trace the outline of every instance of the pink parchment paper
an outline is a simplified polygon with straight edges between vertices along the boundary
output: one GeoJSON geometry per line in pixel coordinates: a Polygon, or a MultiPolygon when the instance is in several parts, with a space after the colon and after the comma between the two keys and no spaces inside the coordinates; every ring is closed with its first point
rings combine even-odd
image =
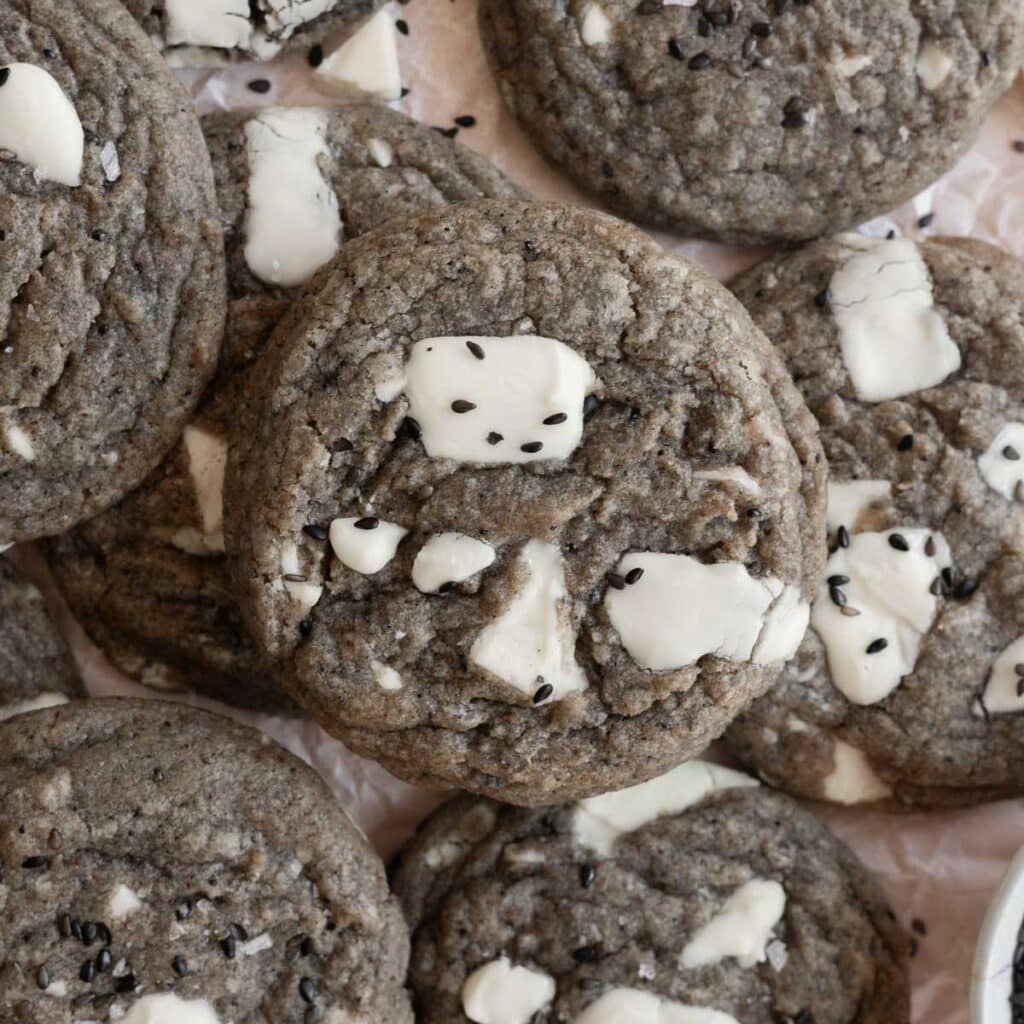
{"type": "MultiPolygon", "coordinates": [[[[986,905],[1015,851],[1024,844],[1024,801],[1005,802],[958,813],[897,815],[830,809],[821,811],[831,825],[877,874],[903,921],[921,920],[926,925],[913,966],[915,1024],[966,1024],[972,953],[986,905]]],[[[459,140],[484,154],[538,198],[594,205],[536,152],[502,106],[486,64],[476,29],[476,0],[412,0],[393,9],[410,29],[399,41],[403,80],[411,91],[398,107],[428,124],[450,128],[456,116],[472,114],[478,124],[459,133],[459,140]]],[[[918,218],[929,211],[935,214],[927,233],[972,235],[995,241],[1024,258],[1024,156],[1011,148],[1013,140],[1024,137],[1024,77],[986,121],[978,144],[947,177],[896,213],[867,227],[874,234],[893,228],[916,235],[918,218]]],[[[387,858],[442,795],[400,783],[377,766],[350,753],[311,723],[242,713],[196,698],[181,698],[226,713],[262,729],[315,767],[387,858]]],[[[278,104],[328,103],[313,87],[303,58],[282,59],[269,68],[241,64],[213,72],[183,74],[203,112],[278,104]],[[245,86],[256,75],[273,80],[271,93],[259,97],[245,86]]],[[[90,692],[95,695],[153,695],[118,676],[71,620],[52,587],[37,552],[22,548],[17,554],[43,586],[70,634],[90,692]]],[[[754,261],[760,253],[659,235],[659,242],[724,278],[754,261]]]]}

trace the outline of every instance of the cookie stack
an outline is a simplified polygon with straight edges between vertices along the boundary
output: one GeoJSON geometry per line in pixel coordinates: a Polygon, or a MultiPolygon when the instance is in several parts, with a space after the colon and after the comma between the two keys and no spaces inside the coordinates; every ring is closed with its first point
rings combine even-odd
{"type": "Polygon", "coordinates": [[[398,95],[390,17],[372,2],[167,4],[12,0],[0,9],[0,244],[5,343],[0,356],[0,536],[6,544],[42,539],[60,591],[90,638],[123,674],[158,691],[193,691],[241,708],[303,715],[404,780],[466,790],[425,822],[390,874],[315,774],[257,733],[205,712],[159,701],[85,700],[67,649],[30,585],[0,561],[0,908],[0,1020],[23,1024],[372,1024],[411,1021],[489,1024],[898,1024],[909,1021],[906,936],[862,866],[794,796],[845,804],[960,805],[1024,791],[1024,528],[1024,269],[978,241],[837,235],[928,185],[955,159],[1020,64],[1024,11],[1001,0],[951,15],[948,4],[563,2],[481,0],[481,27],[504,98],[545,152],[631,218],[715,238],[811,244],[773,256],[726,288],[628,223],[582,208],[533,201],[482,158],[371,99],[398,95]],[[166,64],[299,51],[322,77],[363,90],[338,107],[276,107],[200,120],[166,64]],[[722,734],[737,759],[770,784],[698,758],[722,734]],[[368,18],[333,55],[321,39],[358,15],[368,18]]]}

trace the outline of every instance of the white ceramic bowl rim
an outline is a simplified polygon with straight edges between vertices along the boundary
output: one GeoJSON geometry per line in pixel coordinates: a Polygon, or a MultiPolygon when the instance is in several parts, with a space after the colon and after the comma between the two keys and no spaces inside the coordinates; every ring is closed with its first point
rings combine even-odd
{"type": "Polygon", "coordinates": [[[972,973],[971,1000],[971,1024],[1011,1024],[1011,999],[1013,980],[1013,962],[1024,917],[1024,849],[1021,849],[1013,860],[987,911],[976,948],[972,973]]]}

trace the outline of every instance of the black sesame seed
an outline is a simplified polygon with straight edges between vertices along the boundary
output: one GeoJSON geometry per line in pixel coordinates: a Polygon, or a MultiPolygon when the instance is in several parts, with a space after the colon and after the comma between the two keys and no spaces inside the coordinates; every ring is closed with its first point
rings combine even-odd
{"type": "Polygon", "coordinates": [[[240,924],[236,923],[229,924],[229,932],[238,940],[244,942],[248,940],[249,934],[246,928],[240,924]]]}
{"type": "Polygon", "coordinates": [[[547,417],[543,421],[543,425],[558,425],[567,421],[567,414],[563,413],[557,413],[547,417]]]}
{"type": "Polygon", "coordinates": [[[79,976],[82,981],[88,984],[94,980],[96,972],[96,966],[94,960],[90,959],[84,962],[80,967],[79,976]]]}
{"type": "Polygon", "coordinates": [[[837,606],[841,608],[845,607],[848,603],[848,600],[844,592],[837,587],[831,587],[829,593],[831,601],[837,606]]]}
{"type": "Polygon", "coordinates": [[[903,453],[912,449],[914,444],[914,438],[912,434],[906,434],[901,437],[897,443],[897,449],[903,453]]]}
{"type": "Polygon", "coordinates": [[[253,92],[259,94],[265,94],[270,92],[272,85],[268,79],[262,78],[250,80],[247,85],[248,89],[253,92]]]}
{"type": "Polygon", "coordinates": [[[307,957],[312,955],[315,950],[313,940],[308,936],[304,936],[299,945],[299,951],[302,957],[307,957]]]}
{"type": "Polygon", "coordinates": [[[911,923],[911,929],[920,935],[925,936],[927,933],[927,928],[924,921],[919,918],[914,918],[911,923]]]}
{"type": "Polygon", "coordinates": [[[51,980],[51,976],[48,967],[44,964],[37,969],[36,976],[36,982],[39,988],[44,990],[49,987],[51,980]]]}
{"type": "Polygon", "coordinates": [[[459,130],[458,127],[443,128],[438,126],[433,126],[433,130],[439,134],[449,139],[454,139],[457,135],[459,130]]]}
{"type": "Polygon", "coordinates": [[[597,872],[595,866],[590,863],[585,863],[580,866],[579,873],[580,883],[583,888],[590,888],[595,881],[597,872]]]}
{"type": "Polygon", "coordinates": [[[815,306],[821,309],[827,308],[830,302],[831,297],[830,288],[826,288],[814,296],[814,302],[815,306]]]}
{"type": "Polygon", "coordinates": [[[444,595],[452,593],[456,590],[457,584],[453,581],[445,581],[438,589],[438,593],[444,595]]]}
{"type": "Polygon", "coordinates": [[[585,399],[583,405],[583,415],[584,421],[589,420],[597,410],[600,403],[598,398],[593,395],[588,395],[585,399]]]}
{"type": "Polygon", "coordinates": [[[710,55],[705,52],[702,52],[697,54],[688,61],[688,68],[692,70],[703,70],[709,68],[712,62],[710,55]]]}
{"type": "Polygon", "coordinates": [[[599,957],[599,953],[596,947],[588,945],[575,949],[572,953],[573,958],[579,963],[594,963],[599,957]]]}
{"type": "Polygon", "coordinates": [[[1024,663],[1017,663],[1014,667],[1015,674],[1019,676],[1024,677],[1024,663]]]}
{"type": "Polygon", "coordinates": [[[837,543],[840,548],[848,548],[850,544],[850,536],[846,526],[840,526],[837,531],[837,543]]]}
{"type": "Polygon", "coordinates": [[[300,583],[308,582],[308,577],[304,575],[296,573],[288,573],[283,575],[283,580],[287,582],[300,583]]]}
{"type": "Polygon", "coordinates": [[[476,405],[469,401],[461,399],[451,402],[451,407],[452,411],[458,414],[464,414],[472,411],[476,409],[476,405]]]}
{"type": "Polygon", "coordinates": [[[878,638],[869,644],[866,649],[866,654],[874,654],[879,653],[888,647],[888,641],[884,638],[878,638]]]}
{"type": "Polygon", "coordinates": [[[82,942],[87,945],[91,945],[96,940],[98,932],[97,925],[93,922],[84,922],[81,929],[82,935],[82,942]]]}
{"type": "Polygon", "coordinates": [[[748,508],[746,513],[749,518],[754,519],[760,519],[763,514],[759,508],[755,507],[750,507],[752,508],[748,508]]]}
{"type": "Polygon", "coordinates": [[[112,956],[109,950],[105,948],[100,951],[95,960],[97,973],[102,973],[109,969],[112,963],[112,956]]]}
{"type": "Polygon", "coordinates": [[[188,973],[189,970],[187,961],[185,957],[181,955],[176,955],[172,961],[172,970],[181,977],[185,977],[188,973]]]}
{"type": "Polygon", "coordinates": [[[10,76],[10,67],[0,68],[0,86],[5,85],[8,80],[10,76]]]}
{"type": "Polygon", "coordinates": [[[77,941],[81,942],[83,939],[82,926],[80,921],[73,919],[70,926],[72,935],[77,941]]]}
{"type": "Polygon", "coordinates": [[[924,551],[927,557],[933,557],[936,553],[937,547],[933,537],[929,535],[925,542],[924,551]]]}
{"type": "Polygon", "coordinates": [[[929,212],[919,218],[917,224],[920,229],[924,229],[928,227],[933,223],[935,216],[934,212],[929,212]]]}
{"type": "Polygon", "coordinates": [[[413,441],[418,441],[422,436],[422,428],[418,421],[412,417],[406,417],[403,423],[403,429],[406,436],[413,441]]]}
{"type": "Polygon", "coordinates": [[[543,447],[543,443],[538,441],[522,444],[519,449],[525,453],[531,454],[536,453],[541,451],[543,447]]]}
{"type": "Polygon", "coordinates": [[[109,947],[112,943],[112,934],[110,928],[103,922],[96,922],[97,936],[103,946],[109,947]]]}
{"type": "Polygon", "coordinates": [[[539,687],[533,696],[532,700],[534,704],[539,704],[551,697],[554,691],[553,685],[549,683],[545,683],[539,687]]]}
{"type": "Polygon", "coordinates": [[[1016,680],[1016,696],[1019,698],[1024,696],[1024,677],[1018,676],[1016,680]]]}
{"type": "Polygon", "coordinates": [[[220,943],[224,955],[229,959],[234,959],[237,954],[237,939],[232,935],[227,935],[220,943]]]}
{"type": "Polygon", "coordinates": [[[503,435],[492,431],[487,435],[486,440],[488,444],[494,446],[500,443],[504,440],[503,435]]]}
{"type": "Polygon", "coordinates": [[[313,625],[312,620],[308,618],[305,618],[299,622],[299,635],[304,637],[309,636],[312,631],[313,625]]]}
{"type": "Polygon", "coordinates": [[[465,128],[473,128],[476,124],[476,118],[472,115],[461,115],[454,118],[454,123],[460,127],[465,128]]]}
{"type": "Polygon", "coordinates": [[[946,589],[941,577],[936,577],[931,583],[929,587],[929,592],[934,596],[938,597],[943,595],[946,589]]]}
{"type": "Polygon", "coordinates": [[[680,43],[677,39],[673,38],[668,41],[668,53],[677,60],[681,60],[685,59],[685,53],[680,43]]]}
{"type": "Polygon", "coordinates": [[[315,524],[307,524],[303,526],[303,533],[315,540],[322,542],[328,540],[329,536],[329,531],[320,526],[315,524]]]}
{"type": "Polygon", "coordinates": [[[119,993],[133,993],[138,987],[138,982],[134,973],[131,972],[118,979],[115,985],[115,990],[119,993]]]}
{"type": "Polygon", "coordinates": [[[616,573],[609,573],[607,577],[608,585],[617,590],[623,590],[626,585],[624,577],[616,573]]]}
{"type": "Polygon", "coordinates": [[[72,934],[72,922],[69,914],[63,912],[58,919],[58,930],[63,938],[70,938],[72,934]]]}
{"type": "Polygon", "coordinates": [[[474,357],[479,360],[485,360],[485,353],[481,345],[474,341],[470,340],[466,342],[467,348],[474,357]]]}
{"type": "Polygon", "coordinates": [[[324,51],[322,45],[316,44],[309,49],[307,56],[307,61],[311,67],[318,67],[323,63],[324,57],[324,51]]]}
{"type": "Polygon", "coordinates": [[[952,587],[954,580],[954,576],[952,568],[947,566],[942,569],[940,574],[944,584],[948,587],[952,587]]]}
{"type": "Polygon", "coordinates": [[[314,1003],[317,993],[315,984],[309,977],[303,977],[299,984],[299,994],[303,1001],[307,1003],[314,1003]]]}
{"type": "Polygon", "coordinates": [[[21,864],[22,869],[31,870],[45,868],[49,867],[50,859],[47,855],[35,855],[24,859],[21,864]]]}
{"type": "Polygon", "coordinates": [[[1013,150],[1018,153],[1024,153],[1024,140],[1015,140],[1012,144],[1013,150]]]}
{"type": "Polygon", "coordinates": [[[403,19],[396,19],[395,24],[396,29],[402,34],[407,36],[409,33],[409,27],[407,22],[403,19]]]}
{"type": "Polygon", "coordinates": [[[903,552],[909,551],[909,544],[905,537],[898,533],[894,533],[888,536],[888,544],[896,550],[903,552]]]}
{"type": "Polygon", "coordinates": [[[750,30],[753,35],[760,38],[769,38],[773,33],[773,26],[768,22],[753,22],[750,30]]]}
{"type": "Polygon", "coordinates": [[[372,516],[367,516],[357,520],[353,525],[355,529],[367,531],[377,529],[380,524],[379,518],[372,516]]]}
{"type": "Polygon", "coordinates": [[[828,577],[827,582],[830,587],[840,587],[849,583],[851,579],[847,576],[842,574],[835,574],[828,577]]]}
{"type": "Polygon", "coordinates": [[[958,583],[954,589],[953,596],[958,600],[968,600],[977,590],[980,584],[975,580],[966,577],[958,583]]]}
{"type": "Polygon", "coordinates": [[[627,585],[634,585],[641,579],[644,573],[643,569],[639,567],[636,567],[632,569],[625,575],[624,580],[627,585]]]}
{"type": "Polygon", "coordinates": [[[807,117],[805,112],[801,110],[795,110],[790,113],[786,113],[783,118],[781,123],[783,128],[788,129],[797,129],[806,126],[807,122],[807,117]]]}
{"type": "Polygon", "coordinates": [[[1011,445],[1007,445],[1002,450],[1002,454],[1005,459],[1012,461],[1018,461],[1020,458],[1020,454],[1018,450],[1011,445]]]}

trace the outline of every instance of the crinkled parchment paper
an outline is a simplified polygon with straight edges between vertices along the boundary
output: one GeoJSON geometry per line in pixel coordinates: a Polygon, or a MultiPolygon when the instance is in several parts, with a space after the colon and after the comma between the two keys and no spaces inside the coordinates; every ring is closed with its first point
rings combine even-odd
{"type": "MultiPolygon", "coordinates": [[[[968,1024],[967,997],[973,948],[986,905],[1013,854],[1024,842],[1024,801],[1012,801],[956,813],[895,815],[831,809],[822,811],[831,825],[878,875],[902,921],[923,921],[927,934],[917,936],[919,951],[913,962],[915,1024],[968,1024]]],[[[484,154],[537,197],[594,205],[541,158],[503,108],[486,65],[476,29],[476,0],[412,0],[394,8],[410,29],[399,40],[403,79],[410,91],[399,106],[414,118],[447,129],[458,115],[474,115],[476,126],[459,131],[459,140],[484,154]]],[[[917,219],[927,212],[935,213],[928,233],[973,235],[997,242],[1024,258],[1024,154],[1013,151],[1011,141],[1024,137],[1024,77],[984,124],[980,141],[951,174],[892,216],[869,225],[872,234],[895,229],[918,235],[917,219]]],[[[401,784],[379,767],[353,755],[311,723],[227,711],[259,727],[313,765],[387,858],[440,798],[440,793],[401,784]]],[[[266,68],[244,63],[217,71],[183,74],[203,112],[244,109],[276,103],[308,104],[326,101],[312,86],[306,61],[296,56],[266,68]],[[254,77],[270,77],[274,88],[264,96],[245,88],[254,77]]],[[[92,694],[151,695],[116,675],[61,606],[37,553],[23,549],[17,554],[43,584],[71,635],[92,694]]],[[[723,279],[754,261],[761,253],[658,235],[664,246],[693,259],[723,279]]],[[[225,711],[220,705],[192,699],[195,703],[225,711]]]]}

